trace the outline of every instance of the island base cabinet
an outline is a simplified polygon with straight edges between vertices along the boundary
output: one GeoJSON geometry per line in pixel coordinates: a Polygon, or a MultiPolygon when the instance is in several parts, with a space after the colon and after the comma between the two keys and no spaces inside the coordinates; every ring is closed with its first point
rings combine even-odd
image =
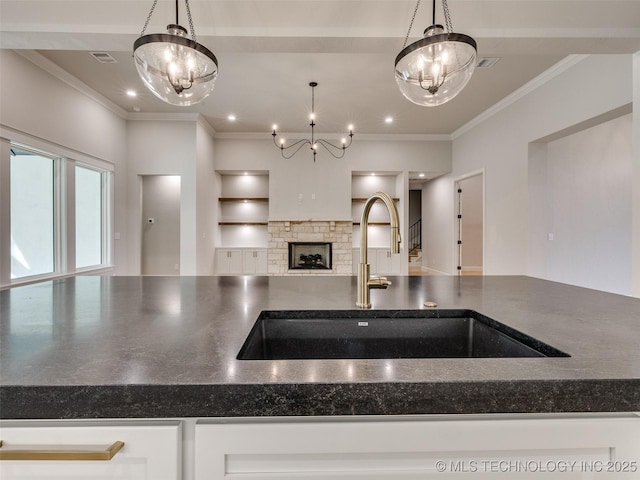
{"type": "Polygon", "coordinates": [[[541,478],[553,480],[640,479],[640,419],[635,414],[622,417],[553,418],[530,416],[526,418],[479,418],[456,420],[450,418],[375,420],[364,419],[337,421],[333,419],[312,421],[302,419],[201,421],[196,426],[195,472],[196,480],[248,479],[255,480],[311,479],[318,480],[402,480],[487,479],[522,480],[541,478]]]}
{"type": "Polygon", "coordinates": [[[151,425],[138,423],[116,424],[77,422],[6,421],[0,423],[0,438],[2,442],[0,449],[0,479],[6,480],[181,480],[182,435],[180,421],[155,422],[151,425]],[[123,444],[117,452],[109,451],[118,441],[123,444]],[[27,459],[5,460],[3,456],[14,457],[18,455],[27,459]],[[86,459],[98,456],[104,458],[86,459]]]}

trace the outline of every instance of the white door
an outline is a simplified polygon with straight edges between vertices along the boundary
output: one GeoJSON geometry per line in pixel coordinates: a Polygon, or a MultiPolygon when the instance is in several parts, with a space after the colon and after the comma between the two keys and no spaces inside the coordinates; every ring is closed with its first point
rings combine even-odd
{"type": "Polygon", "coordinates": [[[180,213],[181,191],[181,177],[172,175],[144,175],[142,179],[142,231],[141,254],[141,274],[146,275],[180,275],[180,213]]]}
{"type": "Polygon", "coordinates": [[[459,275],[483,275],[483,249],[484,185],[483,174],[478,174],[456,182],[457,187],[458,245],[458,261],[457,270],[459,275]]]}

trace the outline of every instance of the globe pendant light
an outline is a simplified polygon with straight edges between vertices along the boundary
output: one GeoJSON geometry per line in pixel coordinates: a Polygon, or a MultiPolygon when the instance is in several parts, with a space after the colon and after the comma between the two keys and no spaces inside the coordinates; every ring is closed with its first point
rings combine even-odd
{"type": "Polygon", "coordinates": [[[477,46],[475,40],[469,36],[452,32],[451,20],[446,0],[442,0],[447,32],[442,25],[435,24],[435,0],[433,0],[433,24],[424,31],[424,37],[406,47],[406,45],[420,2],[418,0],[402,51],[397,56],[395,62],[395,75],[396,81],[403,95],[414,104],[425,106],[436,106],[447,102],[456,96],[466,85],[470,79],[476,66],[477,46]]]}
{"type": "Polygon", "coordinates": [[[188,0],[185,0],[186,10],[191,31],[191,40],[187,36],[187,30],[178,24],[178,0],[176,0],[176,24],[167,25],[167,33],[144,35],[158,0],[154,1],[140,36],[134,43],[134,57],[137,70],[146,87],[157,97],[171,105],[186,106],[197,104],[210,94],[214,86],[218,71],[217,59],[211,51],[197,42],[193,26],[188,0]]]}

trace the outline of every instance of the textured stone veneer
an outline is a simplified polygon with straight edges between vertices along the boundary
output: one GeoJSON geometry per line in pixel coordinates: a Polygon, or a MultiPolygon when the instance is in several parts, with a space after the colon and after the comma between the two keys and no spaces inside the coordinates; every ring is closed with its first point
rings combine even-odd
{"type": "Polygon", "coordinates": [[[268,246],[268,275],[352,275],[352,221],[269,221],[268,226],[269,241],[268,246]],[[332,270],[288,270],[288,242],[332,242],[332,270]]]}

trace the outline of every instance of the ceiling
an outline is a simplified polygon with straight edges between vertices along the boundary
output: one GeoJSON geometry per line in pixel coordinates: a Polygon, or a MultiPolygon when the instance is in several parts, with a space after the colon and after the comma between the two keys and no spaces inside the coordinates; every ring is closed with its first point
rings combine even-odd
{"type": "MultiPolygon", "coordinates": [[[[311,98],[310,80],[318,82],[315,94],[318,132],[340,133],[352,122],[355,134],[378,136],[390,134],[448,135],[570,54],[632,53],[640,51],[640,0],[448,0],[454,30],[476,38],[479,57],[500,57],[493,68],[477,69],[464,91],[449,103],[438,107],[419,107],[404,99],[396,86],[393,73],[395,56],[401,50],[416,4],[414,0],[206,0],[189,0],[198,41],[214,52],[219,62],[219,76],[213,92],[202,104],[186,108],[167,105],[146,91],[135,70],[130,48],[139,35],[153,3],[149,0],[1,0],[0,5],[0,44],[3,49],[36,51],[127,112],[154,113],[201,113],[217,132],[268,133],[275,122],[283,132],[307,132],[311,98]],[[118,63],[100,64],[89,52],[108,52],[118,63]],[[135,99],[126,95],[128,88],[139,92],[135,99]],[[227,119],[232,113],[237,118],[233,123],[227,119]]],[[[166,24],[175,22],[175,0],[159,0],[146,33],[165,32],[166,24]]],[[[422,2],[409,41],[415,41],[431,22],[431,2],[422,2]]],[[[187,28],[184,0],[180,0],[180,23],[187,28]]],[[[435,19],[443,24],[440,4],[435,19]]]]}

